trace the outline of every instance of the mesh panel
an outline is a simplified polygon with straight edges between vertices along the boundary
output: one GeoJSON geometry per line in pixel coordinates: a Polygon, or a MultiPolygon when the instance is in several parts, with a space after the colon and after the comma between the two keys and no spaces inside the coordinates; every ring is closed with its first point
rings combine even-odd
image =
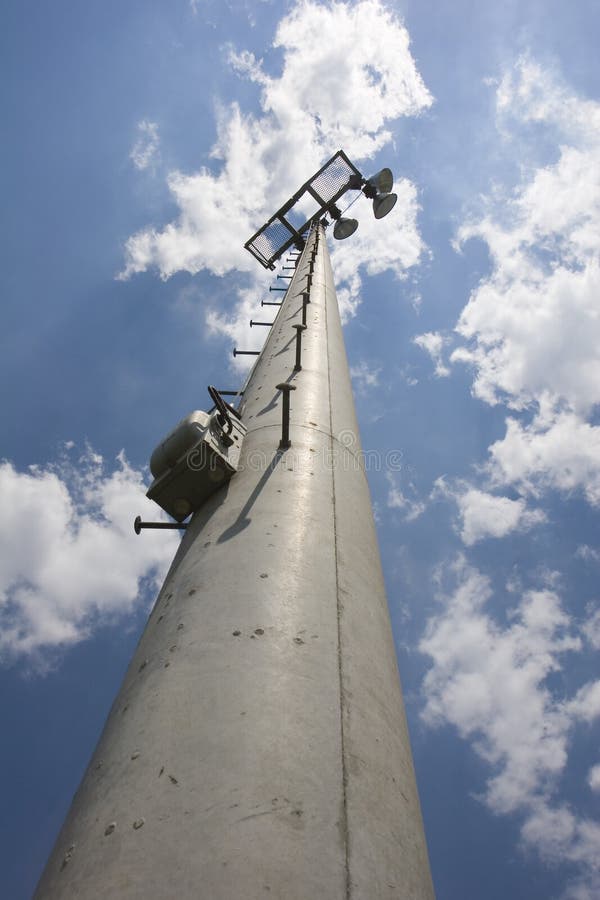
{"type": "Polygon", "coordinates": [[[262,231],[257,234],[251,242],[251,247],[266,260],[270,260],[282,245],[294,235],[282,222],[276,220],[265,227],[262,231]]]}
{"type": "Polygon", "coordinates": [[[322,172],[309,182],[310,186],[322,197],[324,203],[328,203],[346,184],[355,171],[341,156],[335,156],[322,172]]]}

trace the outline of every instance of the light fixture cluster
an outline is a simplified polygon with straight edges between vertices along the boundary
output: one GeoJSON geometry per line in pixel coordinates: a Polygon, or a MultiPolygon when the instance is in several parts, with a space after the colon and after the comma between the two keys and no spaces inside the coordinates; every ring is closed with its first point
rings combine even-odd
{"type": "Polygon", "coordinates": [[[244,245],[259,263],[267,269],[274,270],[276,262],[285,251],[295,248],[302,251],[309,230],[319,223],[326,227],[333,223],[334,238],[341,241],[352,235],[359,225],[356,219],[346,217],[342,211],[341,202],[348,191],[358,191],[372,201],[374,217],[380,219],[387,215],[397,202],[397,195],[392,193],[393,177],[390,168],[385,168],[369,178],[365,177],[344,152],[340,149],[315,172],[249,239],[244,245]],[[306,218],[308,208],[314,210],[306,218]],[[317,208],[313,208],[316,200],[317,208]]]}
{"type": "MultiPolygon", "coordinates": [[[[397,200],[397,195],[392,192],[393,182],[393,174],[389,168],[384,168],[367,180],[362,179],[353,186],[360,188],[365,196],[373,201],[373,212],[376,219],[381,219],[391,211],[397,200]]],[[[327,212],[335,222],[333,235],[336,240],[343,240],[352,235],[358,227],[358,221],[353,218],[343,218],[338,206],[331,203],[327,208],[327,212]]]]}

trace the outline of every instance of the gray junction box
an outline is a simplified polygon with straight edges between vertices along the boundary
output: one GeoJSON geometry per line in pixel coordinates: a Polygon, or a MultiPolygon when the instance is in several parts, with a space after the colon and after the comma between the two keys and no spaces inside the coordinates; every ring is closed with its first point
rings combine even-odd
{"type": "Polygon", "coordinates": [[[241,446],[247,429],[235,415],[230,416],[231,430],[227,430],[221,413],[216,409],[212,414],[196,410],[184,418],[155,449],[151,457],[150,468],[154,479],[147,493],[148,498],[154,501],[179,523],[198,509],[211,494],[238,470],[241,446]]]}

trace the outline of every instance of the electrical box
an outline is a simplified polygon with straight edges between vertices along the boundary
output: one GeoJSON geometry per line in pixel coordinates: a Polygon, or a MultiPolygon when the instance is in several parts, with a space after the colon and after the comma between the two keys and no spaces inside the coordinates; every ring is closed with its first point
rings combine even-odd
{"type": "Polygon", "coordinates": [[[150,467],[154,480],[146,494],[177,521],[181,522],[200,507],[211,494],[238,470],[241,447],[247,429],[235,414],[226,417],[217,409],[210,413],[195,411],[184,418],[156,448],[151,456],[150,467]]]}

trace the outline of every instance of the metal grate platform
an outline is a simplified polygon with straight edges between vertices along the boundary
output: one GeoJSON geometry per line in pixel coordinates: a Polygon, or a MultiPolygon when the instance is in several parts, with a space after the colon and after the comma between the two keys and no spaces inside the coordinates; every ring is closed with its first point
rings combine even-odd
{"type": "Polygon", "coordinates": [[[275,261],[292,245],[302,246],[304,233],[324,215],[328,204],[336,202],[349,188],[360,188],[364,180],[360,172],[351,162],[343,151],[340,150],[316,173],[243,245],[265,268],[273,269],[275,261]],[[299,209],[309,195],[318,205],[319,209],[307,219],[302,216],[299,209]],[[302,223],[296,228],[290,220],[292,216],[302,223]]]}

